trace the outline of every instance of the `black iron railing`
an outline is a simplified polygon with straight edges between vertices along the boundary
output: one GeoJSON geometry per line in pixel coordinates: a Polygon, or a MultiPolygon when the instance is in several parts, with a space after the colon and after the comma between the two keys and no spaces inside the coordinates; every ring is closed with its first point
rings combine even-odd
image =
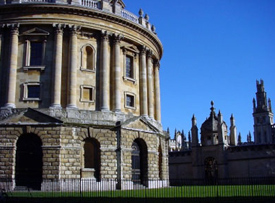
{"type": "Polygon", "coordinates": [[[219,198],[219,202],[223,199],[242,198],[257,200],[263,200],[267,201],[271,200],[275,200],[275,177],[266,177],[262,178],[241,178],[219,179],[214,180],[194,179],[168,180],[147,180],[145,184],[137,184],[130,180],[122,180],[108,179],[97,181],[94,179],[50,179],[42,181],[39,190],[31,188],[29,185],[18,185],[16,180],[0,179],[0,184],[1,194],[0,199],[8,199],[13,201],[23,199],[34,199],[39,202],[42,199],[50,199],[53,203],[56,198],[62,198],[83,199],[96,198],[123,199],[135,198],[136,199],[164,199],[168,198],[179,199],[208,199],[219,198]]]}

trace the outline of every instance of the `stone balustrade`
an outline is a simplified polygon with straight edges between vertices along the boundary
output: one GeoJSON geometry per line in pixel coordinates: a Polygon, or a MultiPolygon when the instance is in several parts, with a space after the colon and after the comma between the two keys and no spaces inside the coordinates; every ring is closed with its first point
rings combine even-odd
{"type": "Polygon", "coordinates": [[[130,12],[126,10],[122,10],[121,12],[121,16],[136,23],[138,23],[138,17],[130,12]]]}
{"type": "Polygon", "coordinates": [[[99,1],[89,0],[82,0],[81,3],[82,6],[91,8],[95,9],[99,9],[100,7],[99,1]]]}
{"type": "MultiPolygon", "coordinates": [[[[148,21],[148,15],[146,14],[145,16],[141,15],[139,17],[117,5],[116,6],[109,4],[103,3],[102,1],[98,0],[81,0],[77,1],[73,0],[68,2],[69,1],[59,0],[0,0],[0,5],[15,4],[39,3],[40,4],[63,4],[61,5],[67,4],[77,6],[85,7],[90,9],[99,10],[104,11],[102,12],[112,13],[137,24],[139,24],[146,28],[150,31],[156,34],[155,30],[155,26],[150,24],[148,21]],[[120,7],[117,9],[113,9],[113,7],[120,7]]],[[[143,15],[143,10],[142,13],[143,15]]]]}

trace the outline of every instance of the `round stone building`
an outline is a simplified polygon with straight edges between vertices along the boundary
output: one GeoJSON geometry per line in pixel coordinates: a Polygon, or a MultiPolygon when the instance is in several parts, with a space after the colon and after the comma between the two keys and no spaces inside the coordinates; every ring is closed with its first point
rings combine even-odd
{"type": "Polygon", "coordinates": [[[0,179],[9,189],[26,188],[39,190],[66,189],[71,181],[76,182],[84,190],[91,187],[105,189],[130,189],[137,185],[142,185],[150,188],[168,185],[168,138],[163,131],[161,123],[159,64],[163,51],[162,45],[156,34],[155,28],[149,21],[149,17],[140,10],[138,17],[126,10],[124,2],[119,0],[0,0],[0,96],[0,179]]]}

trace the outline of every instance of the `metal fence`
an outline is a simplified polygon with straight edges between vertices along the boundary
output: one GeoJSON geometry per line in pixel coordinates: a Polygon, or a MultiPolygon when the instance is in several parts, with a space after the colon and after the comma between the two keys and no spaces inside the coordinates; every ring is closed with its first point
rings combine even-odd
{"type": "Polygon", "coordinates": [[[32,202],[63,202],[77,201],[84,202],[92,199],[96,202],[128,202],[125,200],[137,200],[141,201],[145,200],[151,202],[168,199],[191,201],[199,200],[201,202],[214,200],[220,202],[231,199],[234,203],[243,198],[253,201],[258,202],[262,201],[269,202],[275,202],[275,177],[265,177],[263,178],[244,178],[214,179],[210,180],[200,179],[162,180],[148,180],[143,182],[143,184],[135,184],[130,180],[102,180],[98,181],[91,179],[78,179],[44,180],[41,184],[41,188],[34,189],[30,186],[36,181],[31,181],[29,185],[16,185],[16,180],[12,180],[0,179],[0,190],[1,188],[0,202],[21,202],[22,200],[32,202]],[[123,189],[119,189],[122,185],[123,189]]]}

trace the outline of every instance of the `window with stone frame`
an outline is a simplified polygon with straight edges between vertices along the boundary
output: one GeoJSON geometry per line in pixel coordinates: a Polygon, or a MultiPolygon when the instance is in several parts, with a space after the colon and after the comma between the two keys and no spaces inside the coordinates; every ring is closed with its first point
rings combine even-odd
{"type": "Polygon", "coordinates": [[[95,69],[95,53],[94,49],[92,45],[88,44],[89,45],[84,45],[81,49],[81,70],[90,71],[94,71],[95,69]]]}
{"type": "Polygon", "coordinates": [[[139,52],[137,48],[136,47],[132,47],[124,46],[126,47],[122,47],[123,53],[123,62],[124,66],[123,77],[124,80],[132,83],[136,83],[136,59],[137,55],[139,52]]]}
{"type": "Polygon", "coordinates": [[[126,108],[130,108],[134,109],[135,107],[135,95],[131,93],[125,93],[125,106],[126,108]]]}
{"type": "Polygon", "coordinates": [[[126,76],[128,78],[132,78],[133,80],[134,76],[133,61],[133,57],[128,55],[126,55],[126,66],[125,64],[126,68],[126,72],[125,70],[126,76]]]}
{"type": "Polygon", "coordinates": [[[41,100],[41,84],[38,82],[27,82],[23,84],[23,100],[26,101],[37,100],[41,100]]]}
{"type": "Polygon", "coordinates": [[[33,28],[33,29],[23,32],[21,36],[25,42],[25,47],[24,49],[25,59],[23,68],[26,72],[26,70],[35,69],[44,70],[45,68],[45,54],[47,39],[49,32],[46,31],[38,28],[33,28]]]}
{"type": "Polygon", "coordinates": [[[94,89],[96,89],[92,86],[86,85],[82,85],[81,88],[81,102],[94,102],[94,98],[95,96],[94,89]]]}
{"type": "Polygon", "coordinates": [[[38,42],[34,41],[33,43],[31,40],[30,45],[30,51],[29,62],[30,66],[40,66],[42,65],[43,57],[43,42],[39,42],[38,40],[38,42]]]}

